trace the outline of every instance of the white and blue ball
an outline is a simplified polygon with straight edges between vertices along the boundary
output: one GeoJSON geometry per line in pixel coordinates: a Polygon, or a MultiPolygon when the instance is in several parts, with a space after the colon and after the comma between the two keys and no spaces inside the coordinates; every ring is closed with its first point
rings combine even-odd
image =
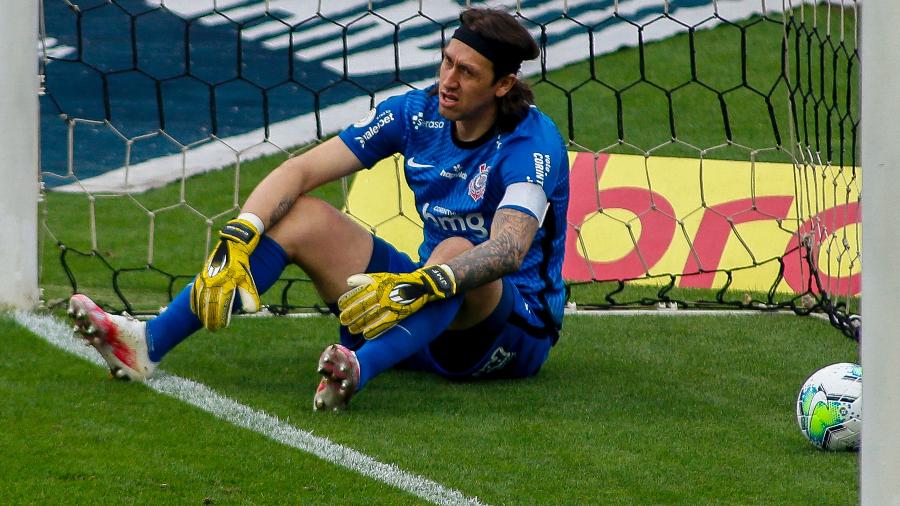
{"type": "Polygon", "coordinates": [[[808,378],[801,388],[797,401],[797,421],[804,436],[816,447],[827,450],[858,450],[860,445],[862,421],[861,417],[862,403],[862,369],[860,365],[851,363],[837,363],[825,367],[817,371],[808,378]]]}

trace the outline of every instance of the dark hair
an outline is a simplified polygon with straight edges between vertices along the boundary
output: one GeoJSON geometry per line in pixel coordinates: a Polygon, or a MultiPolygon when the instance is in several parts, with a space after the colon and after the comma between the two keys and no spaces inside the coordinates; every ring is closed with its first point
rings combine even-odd
{"type": "MultiPolygon", "coordinates": [[[[460,14],[460,23],[467,29],[474,32],[489,43],[493,43],[511,53],[504,58],[505,64],[500,69],[495,61],[492,84],[496,84],[499,80],[507,75],[517,73],[522,61],[536,59],[540,54],[539,47],[531,35],[517,20],[514,16],[503,10],[490,8],[469,8],[460,14]]],[[[534,94],[527,84],[518,79],[508,93],[498,99],[498,113],[497,124],[502,131],[511,131],[527,115],[529,108],[534,102],[534,94]]]]}

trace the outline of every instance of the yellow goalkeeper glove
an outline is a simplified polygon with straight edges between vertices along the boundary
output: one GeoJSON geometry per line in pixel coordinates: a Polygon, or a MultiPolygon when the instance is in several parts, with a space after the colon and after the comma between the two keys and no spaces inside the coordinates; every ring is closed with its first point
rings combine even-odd
{"type": "Polygon", "coordinates": [[[244,311],[253,313],[259,310],[260,302],[255,283],[250,272],[249,257],[260,240],[259,231],[251,222],[236,218],[228,222],[219,233],[220,239],[194,283],[191,293],[191,309],[200,320],[204,327],[211,331],[227,327],[230,321],[235,292],[240,296],[244,311]]]}
{"type": "Polygon", "coordinates": [[[347,281],[351,289],[338,300],[341,324],[347,326],[350,332],[355,334],[362,333],[366,339],[373,339],[416,311],[422,308],[426,303],[447,298],[456,294],[456,282],[452,272],[447,265],[430,265],[409,273],[373,273],[352,275],[347,281]]]}

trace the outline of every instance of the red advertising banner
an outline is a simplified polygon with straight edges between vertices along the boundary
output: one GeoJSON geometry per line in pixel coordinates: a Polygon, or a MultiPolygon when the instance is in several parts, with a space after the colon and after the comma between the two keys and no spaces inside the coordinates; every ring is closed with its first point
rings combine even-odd
{"type": "MultiPolygon", "coordinates": [[[[563,276],[570,281],[634,279],[636,283],[659,284],[659,275],[680,274],[677,286],[699,288],[719,288],[728,280],[725,270],[731,271],[731,288],[767,291],[778,277],[783,257],[783,278],[776,290],[786,292],[804,292],[808,281],[808,270],[800,243],[802,237],[813,240],[821,280],[828,291],[852,296],[860,292],[861,270],[858,233],[862,214],[858,203],[859,181],[838,168],[803,169],[791,164],[570,152],[570,199],[567,242],[563,276]]],[[[358,175],[350,191],[346,210],[361,223],[415,258],[421,235],[421,223],[411,192],[403,180],[401,159],[389,159],[358,175]]]]}

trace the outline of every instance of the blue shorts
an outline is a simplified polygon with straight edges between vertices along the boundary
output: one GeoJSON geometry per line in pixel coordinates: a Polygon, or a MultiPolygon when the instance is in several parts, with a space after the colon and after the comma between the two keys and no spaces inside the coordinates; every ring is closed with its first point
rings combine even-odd
{"type": "MultiPolygon", "coordinates": [[[[550,349],[555,341],[556,332],[545,332],[542,321],[526,302],[515,285],[504,278],[501,299],[494,311],[483,321],[471,328],[463,330],[446,330],[426,347],[397,366],[403,368],[432,372],[451,379],[500,378],[528,377],[536,374],[548,357],[550,349]]],[[[373,255],[365,272],[411,272],[422,265],[413,262],[411,258],[380,238],[374,237],[373,255]]],[[[364,342],[361,336],[351,334],[341,325],[341,343],[352,349],[358,349],[364,342]]]]}

